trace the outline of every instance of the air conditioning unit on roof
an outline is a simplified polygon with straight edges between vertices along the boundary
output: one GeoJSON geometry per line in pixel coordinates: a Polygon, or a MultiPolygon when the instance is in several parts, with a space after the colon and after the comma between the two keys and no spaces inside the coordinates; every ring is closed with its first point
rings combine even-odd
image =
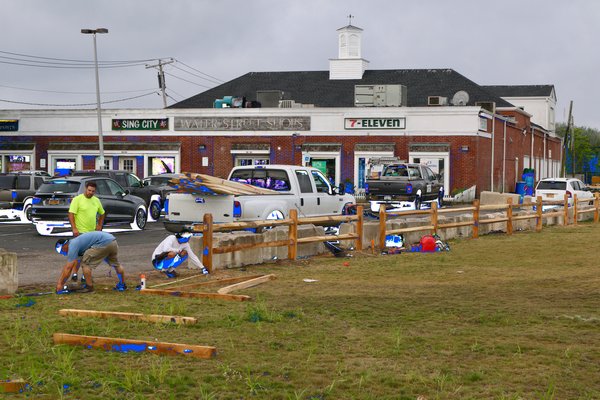
{"type": "Polygon", "coordinates": [[[437,96],[428,96],[428,103],[427,101],[428,106],[444,106],[448,104],[448,99],[447,97],[437,96]]]}
{"type": "Polygon", "coordinates": [[[293,100],[280,100],[279,103],[279,108],[295,108],[295,101],[293,100]]]}

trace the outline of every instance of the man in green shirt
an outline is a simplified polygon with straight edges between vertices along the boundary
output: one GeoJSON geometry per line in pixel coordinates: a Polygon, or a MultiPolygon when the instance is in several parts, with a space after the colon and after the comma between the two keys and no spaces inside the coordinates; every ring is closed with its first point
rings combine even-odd
{"type": "Polygon", "coordinates": [[[96,182],[90,181],[86,183],[85,192],[75,197],[72,201],[70,206],[68,215],[74,237],[77,237],[79,234],[96,230],[101,232],[104,220],[105,212],[100,201],[95,195],[97,187],[96,182]]]}

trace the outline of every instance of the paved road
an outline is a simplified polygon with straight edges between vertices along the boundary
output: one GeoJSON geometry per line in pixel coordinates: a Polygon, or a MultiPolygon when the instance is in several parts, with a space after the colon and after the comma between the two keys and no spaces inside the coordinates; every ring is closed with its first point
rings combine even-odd
{"type": "MultiPolygon", "coordinates": [[[[33,224],[8,224],[0,223],[0,247],[8,251],[17,253],[19,277],[19,286],[24,286],[55,283],[67,258],[56,253],[54,249],[54,245],[58,237],[47,237],[38,235],[33,224]]],[[[160,241],[170,233],[165,230],[162,221],[149,223],[144,231],[136,231],[115,233],[119,247],[119,258],[130,278],[137,275],[141,272],[153,270],[150,261],[151,254],[160,241]]],[[[94,276],[108,276],[109,268],[105,263],[95,269],[94,276]]]]}

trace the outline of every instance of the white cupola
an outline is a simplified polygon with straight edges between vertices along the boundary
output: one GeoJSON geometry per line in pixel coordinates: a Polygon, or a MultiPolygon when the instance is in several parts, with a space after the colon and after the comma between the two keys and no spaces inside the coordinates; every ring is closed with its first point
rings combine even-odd
{"type": "Polygon", "coordinates": [[[338,59],[330,59],[330,73],[329,77],[331,80],[354,79],[361,79],[364,72],[367,68],[369,62],[362,58],[361,44],[362,34],[362,29],[350,24],[337,30],[338,34],[338,59]]]}

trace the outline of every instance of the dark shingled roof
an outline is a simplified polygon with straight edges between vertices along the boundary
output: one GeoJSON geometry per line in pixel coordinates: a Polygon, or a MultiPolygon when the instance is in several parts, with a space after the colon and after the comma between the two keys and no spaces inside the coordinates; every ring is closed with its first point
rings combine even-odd
{"type": "Polygon", "coordinates": [[[483,85],[482,88],[500,97],[547,97],[551,96],[554,89],[554,85],[547,84],[549,85],[483,85]]]}
{"type": "Polygon", "coordinates": [[[215,100],[226,96],[245,97],[247,101],[256,100],[256,91],[273,90],[284,91],[284,99],[293,100],[298,103],[313,104],[317,107],[354,107],[354,85],[399,84],[407,86],[407,106],[412,107],[427,106],[428,96],[440,96],[447,97],[449,102],[457,91],[466,91],[469,95],[469,101],[467,105],[471,106],[478,102],[496,102],[496,107],[509,107],[513,105],[490,92],[452,69],[408,69],[404,70],[366,70],[362,79],[346,80],[329,80],[329,71],[267,72],[251,72],[204,92],[170,106],[169,108],[212,108],[215,100]]]}

